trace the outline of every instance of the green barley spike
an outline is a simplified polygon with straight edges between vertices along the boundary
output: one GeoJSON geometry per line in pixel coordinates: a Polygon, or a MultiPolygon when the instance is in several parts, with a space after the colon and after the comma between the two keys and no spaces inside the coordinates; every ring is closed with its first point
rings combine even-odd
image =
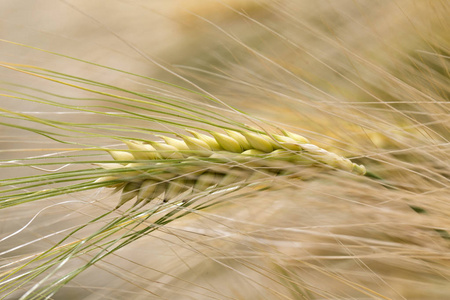
{"type": "Polygon", "coordinates": [[[265,177],[273,177],[279,174],[294,174],[298,168],[322,168],[326,166],[360,175],[364,175],[366,171],[364,166],[355,164],[348,159],[309,143],[307,139],[297,134],[282,130],[284,135],[256,133],[254,132],[225,130],[226,134],[210,131],[210,136],[190,130],[185,130],[194,136],[177,134],[181,139],[160,136],[166,143],[149,141],[145,143],[140,141],[124,141],[130,150],[107,150],[117,163],[96,164],[112,174],[96,179],[95,183],[115,182],[109,186],[121,189],[122,193],[118,207],[137,196],[137,200],[134,206],[142,203],[142,206],[164,193],[164,201],[168,201],[186,191],[189,187],[193,187],[193,192],[204,191],[214,186],[222,188],[236,184],[242,186],[265,177]],[[128,163],[134,159],[142,161],[138,163],[128,163]]]}

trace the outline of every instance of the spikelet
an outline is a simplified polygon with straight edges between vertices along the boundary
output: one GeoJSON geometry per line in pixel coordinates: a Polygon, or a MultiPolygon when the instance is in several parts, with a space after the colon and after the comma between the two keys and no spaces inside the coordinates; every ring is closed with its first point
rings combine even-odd
{"type": "MultiPolygon", "coordinates": [[[[135,157],[130,153],[126,151],[116,151],[108,150],[109,154],[113,157],[114,160],[119,161],[131,161],[135,159],[135,157]]],[[[125,164],[127,163],[123,163],[121,164],[125,164]]]]}
{"type": "Polygon", "coordinates": [[[141,185],[140,183],[132,182],[128,182],[124,187],[122,193],[120,197],[120,201],[118,205],[115,207],[117,208],[121,206],[132,199],[137,196],[140,190],[141,185]]]}
{"type": "Polygon", "coordinates": [[[141,206],[144,206],[165,192],[166,188],[166,184],[164,183],[160,183],[156,184],[149,182],[147,182],[147,186],[149,190],[145,193],[145,197],[139,197],[134,205],[134,207],[141,203],[141,206]],[[155,186],[153,187],[155,188],[150,188],[151,185],[155,186]]]}
{"type": "Polygon", "coordinates": [[[190,133],[195,137],[200,140],[204,141],[209,146],[211,150],[215,151],[222,150],[222,148],[217,141],[213,138],[204,134],[196,132],[192,130],[187,130],[189,129],[185,130],[190,133]]]}
{"type": "Polygon", "coordinates": [[[318,169],[326,167],[364,175],[366,171],[364,166],[355,164],[348,159],[328,151],[310,143],[307,139],[297,134],[282,130],[283,135],[258,133],[258,132],[225,130],[226,134],[210,131],[210,136],[190,130],[185,130],[193,136],[176,134],[180,139],[164,136],[160,136],[166,143],[151,141],[145,142],[129,140],[125,142],[130,150],[107,150],[117,163],[105,163],[96,165],[115,173],[96,179],[96,183],[112,182],[110,186],[123,191],[117,208],[136,197],[137,201],[133,206],[140,204],[143,206],[164,193],[163,202],[169,201],[176,198],[191,188],[193,193],[225,188],[231,185],[242,187],[258,181],[263,178],[273,178],[281,174],[286,175],[298,173],[299,169],[309,167],[318,169]],[[134,160],[139,160],[139,162],[130,162],[134,160]]]}
{"type": "Polygon", "coordinates": [[[251,149],[247,150],[241,153],[243,155],[255,156],[256,155],[262,155],[266,154],[266,152],[256,149],[251,149]]]}
{"type": "Polygon", "coordinates": [[[227,172],[220,175],[218,181],[217,186],[221,187],[225,187],[236,183],[244,181],[246,177],[248,174],[243,170],[239,168],[232,168],[228,170],[227,171],[227,172]]]}
{"type": "Polygon", "coordinates": [[[150,160],[161,159],[161,157],[157,151],[151,145],[145,144],[139,141],[125,141],[126,144],[132,152],[132,155],[138,160],[150,160]]]}
{"type": "Polygon", "coordinates": [[[306,143],[310,143],[308,139],[300,135],[287,131],[283,129],[280,129],[285,136],[290,138],[294,140],[299,143],[303,144],[306,143]]]}
{"type": "Polygon", "coordinates": [[[260,134],[258,134],[250,132],[243,132],[243,134],[249,143],[252,148],[258,150],[268,153],[274,150],[274,148],[270,139],[260,134]]]}
{"type": "Polygon", "coordinates": [[[170,145],[157,142],[149,141],[149,142],[159,153],[162,158],[167,159],[182,159],[183,155],[178,150],[175,146],[170,145]]]}
{"type": "MultiPolygon", "coordinates": [[[[119,178],[115,176],[104,176],[106,177],[101,177],[95,180],[94,183],[114,182],[119,180],[119,178]]],[[[124,184],[123,183],[123,182],[118,181],[120,182],[114,184],[110,184],[109,187],[117,187],[124,184]]]]}
{"type": "Polygon", "coordinates": [[[243,150],[247,150],[252,148],[251,147],[249,143],[245,137],[240,133],[235,131],[225,129],[225,132],[239,144],[243,150]]]}
{"type": "Polygon", "coordinates": [[[96,163],[95,165],[99,166],[106,170],[115,170],[123,168],[125,168],[126,167],[122,164],[116,163],[96,163]]]}
{"type": "Polygon", "coordinates": [[[210,187],[212,187],[218,183],[217,175],[215,173],[211,172],[205,172],[198,177],[195,183],[193,188],[193,192],[198,192],[203,191],[210,187]]]}
{"type": "Polygon", "coordinates": [[[298,144],[298,142],[292,138],[288,136],[284,136],[275,134],[272,134],[272,135],[275,139],[276,140],[279,142],[285,143],[298,144]]]}
{"type": "Polygon", "coordinates": [[[154,192],[158,184],[158,181],[152,179],[148,179],[144,181],[143,181],[141,185],[140,190],[138,194],[137,200],[136,204],[140,203],[140,202],[150,198],[152,198],[154,192]]]}
{"type": "Polygon", "coordinates": [[[243,148],[239,143],[238,141],[231,137],[217,132],[211,132],[212,136],[213,135],[217,142],[224,150],[237,153],[242,152],[243,148]]]}
{"type": "Polygon", "coordinates": [[[211,149],[210,145],[206,142],[197,138],[191,137],[185,135],[179,134],[179,137],[183,139],[189,149],[195,151],[195,155],[196,154],[200,156],[207,156],[211,154],[211,149]]]}
{"type": "Polygon", "coordinates": [[[186,179],[182,177],[173,180],[168,183],[168,186],[165,192],[164,199],[163,201],[166,202],[176,197],[186,191],[188,188],[186,179]]]}
{"type": "Polygon", "coordinates": [[[163,139],[166,143],[166,144],[174,147],[180,151],[190,150],[189,149],[189,148],[185,142],[180,140],[165,136],[157,135],[159,137],[163,139]]]}

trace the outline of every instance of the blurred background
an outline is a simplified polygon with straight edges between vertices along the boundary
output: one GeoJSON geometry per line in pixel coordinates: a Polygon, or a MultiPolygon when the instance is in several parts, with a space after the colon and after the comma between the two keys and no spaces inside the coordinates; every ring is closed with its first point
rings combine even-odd
{"type": "MultiPolygon", "coordinates": [[[[61,289],[51,299],[447,299],[449,295],[449,243],[443,232],[448,229],[449,145],[449,104],[450,5],[448,1],[397,1],[191,0],[145,1],[133,0],[61,1],[51,0],[0,0],[0,39],[29,46],[0,42],[0,61],[12,64],[33,65],[137,91],[187,98],[219,110],[225,107],[155,82],[93,65],[97,64],[165,81],[209,95],[258,119],[302,134],[318,145],[364,164],[394,188],[387,189],[376,182],[326,174],[318,180],[292,183],[279,182],[273,189],[230,196],[226,204],[190,215],[129,245],[89,269],[61,289]],[[410,207],[426,207],[427,214],[419,214],[410,207]]],[[[20,250],[4,261],[46,249],[61,238],[55,231],[87,222],[106,209],[92,204],[93,198],[113,208],[118,198],[105,191],[91,191],[27,204],[21,210],[9,208],[1,211],[3,234],[18,230],[45,207],[33,223],[11,241],[2,245],[3,251],[45,236],[43,240],[20,250]]],[[[59,151],[60,143],[19,129],[0,125],[2,160],[7,161],[59,151]]],[[[29,87],[69,96],[90,98],[89,93],[2,67],[0,73],[1,91],[30,92],[29,87]]],[[[84,113],[69,116],[54,107],[1,97],[0,108],[58,120],[76,117],[76,122],[104,122],[101,116],[84,113]]],[[[18,168],[0,175],[0,179],[37,174],[40,170],[18,168]]],[[[109,139],[91,139],[90,144],[112,145],[109,139]]],[[[95,105],[99,100],[91,100],[82,105],[95,105]]],[[[237,119],[243,119],[239,114],[230,114],[237,119]]],[[[0,115],[2,122],[12,121],[0,115]]]]}

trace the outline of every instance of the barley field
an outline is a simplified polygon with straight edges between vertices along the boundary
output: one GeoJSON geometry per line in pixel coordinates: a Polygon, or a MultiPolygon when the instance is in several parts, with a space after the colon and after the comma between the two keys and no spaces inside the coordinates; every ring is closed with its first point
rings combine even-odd
{"type": "Polygon", "coordinates": [[[187,0],[148,1],[138,0],[42,0],[26,1],[2,0],[0,8],[0,299],[96,300],[101,299],[424,299],[450,299],[450,18],[450,1],[425,1],[187,0]]]}

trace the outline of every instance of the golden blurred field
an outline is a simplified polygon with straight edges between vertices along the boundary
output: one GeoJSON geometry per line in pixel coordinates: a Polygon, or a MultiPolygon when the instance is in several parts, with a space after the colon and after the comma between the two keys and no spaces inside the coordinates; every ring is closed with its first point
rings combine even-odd
{"type": "MultiPolygon", "coordinates": [[[[107,97],[5,68],[5,64],[32,65],[134,91],[177,100],[187,107],[209,109],[221,115],[274,132],[281,127],[305,136],[315,144],[365,165],[372,176],[357,176],[336,171],[313,174],[307,180],[275,178],[271,182],[210,198],[218,203],[163,225],[95,263],[46,299],[450,299],[450,125],[449,103],[450,1],[379,1],[233,0],[103,1],[5,0],[0,3],[0,141],[1,180],[59,171],[59,164],[43,169],[22,165],[29,158],[60,154],[72,147],[38,134],[36,130],[49,130],[46,122],[35,123],[36,132],[21,130],[30,122],[9,116],[10,111],[59,122],[67,121],[89,124],[81,129],[100,134],[102,123],[118,122],[130,131],[123,133],[135,138],[146,137],[144,129],[177,130],[164,124],[88,113],[68,113],[64,108],[8,97],[22,93],[81,107],[101,107],[107,97]],[[179,88],[131,75],[138,74],[176,84],[179,88]],[[17,43],[80,59],[76,60],[9,42],[17,43]],[[208,95],[214,102],[182,88],[208,95]],[[96,63],[130,73],[98,67],[96,63]]],[[[8,281],[5,273],[11,265],[52,247],[72,230],[113,209],[120,195],[103,188],[59,195],[1,209],[0,262],[0,299],[19,299],[43,277],[59,278],[92,259],[103,244],[32,280],[10,295],[1,289],[8,281]]],[[[109,216],[82,229],[65,242],[74,242],[96,231],[114,217],[120,217],[125,211],[117,210],[109,216]]],[[[102,136],[85,136],[79,142],[94,147],[121,147],[118,141],[102,136]]],[[[73,160],[69,170],[89,168],[90,157],[72,157],[68,151],[67,160],[73,160]]],[[[122,107],[119,102],[100,108],[105,112],[122,107]]],[[[110,156],[98,153],[92,160],[108,160],[110,156]]],[[[71,142],[79,134],[75,132],[62,140],[71,142]]],[[[138,231],[153,224],[143,223],[132,230],[138,231]]],[[[14,187],[6,181],[0,192],[14,187]]],[[[120,95],[128,95],[124,90],[114,90],[120,95]]],[[[63,186],[56,182],[50,188],[63,186]]],[[[109,91],[104,85],[98,90],[109,91]]],[[[138,106],[134,112],[143,113],[138,106]]]]}

